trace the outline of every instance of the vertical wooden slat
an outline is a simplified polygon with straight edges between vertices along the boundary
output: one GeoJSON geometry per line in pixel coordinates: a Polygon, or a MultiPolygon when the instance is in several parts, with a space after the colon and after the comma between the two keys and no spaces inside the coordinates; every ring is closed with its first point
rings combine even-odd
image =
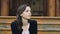
{"type": "Polygon", "coordinates": [[[59,13],[59,0],[57,0],[56,4],[57,2],[56,6],[57,5],[56,7],[57,11],[56,12],[56,16],[59,16],[58,11],[59,13]]]}
{"type": "Polygon", "coordinates": [[[49,16],[55,16],[55,1],[57,0],[49,0],[48,2],[50,3],[48,5],[49,7],[48,11],[49,9],[49,16]]]}
{"type": "Polygon", "coordinates": [[[10,0],[1,0],[1,16],[8,16],[8,10],[9,12],[8,6],[9,2],[8,1],[10,0]]]}
{"type": "Polygon", "coordinates": [[[56,16],[60,16],[60,12],[59,8],[60,8],[59,6],[60,4],[59,0],[57,0],[56,5],[56,16]]]}
{"type": "Polygon", "coordinates": [[[1,14],[1,0],[0,1],[0,16],[1,14]]]}

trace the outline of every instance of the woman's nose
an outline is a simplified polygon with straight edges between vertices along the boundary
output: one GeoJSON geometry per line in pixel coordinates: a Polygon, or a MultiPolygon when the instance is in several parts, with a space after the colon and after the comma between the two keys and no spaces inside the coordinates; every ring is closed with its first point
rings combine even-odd
{"type": "Polygon", "coordinates": [[[28,12],[29,15],[31,15],[31,12],[28,12]]]}
{"type": "Polygon", "coordinates": [[[31,14],[31,12],[28,13],[31,14]]]}

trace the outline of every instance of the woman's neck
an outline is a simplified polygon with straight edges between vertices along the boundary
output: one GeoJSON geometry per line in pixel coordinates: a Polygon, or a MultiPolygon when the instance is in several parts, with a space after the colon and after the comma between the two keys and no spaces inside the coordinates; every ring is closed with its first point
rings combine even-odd
{"type": "Polygon", "coordinates": [[[22,21],[24,27],[25,26],[28,24],[28,20],[22,17],[22,21]]]}

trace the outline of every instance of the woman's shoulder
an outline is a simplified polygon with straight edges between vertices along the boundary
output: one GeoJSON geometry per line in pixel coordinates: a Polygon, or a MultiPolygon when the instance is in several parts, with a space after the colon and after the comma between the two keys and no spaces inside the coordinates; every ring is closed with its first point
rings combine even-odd
{"type": "Polygon", "coordinates": [[[15,28],[16,31],[17,25],[15,21],[14,21],[12,22],[11,23],[11,27],[14,31],[15,28]]]}
{"type": "Polygon", "coordinates": [[[11,25],[16,25],[16,21],[12,21],[14,22],[11,22],[11,25]]]}
{"type": "Polygon", "coordinates": [[[34,23],[37,24],[37,21],[35,20],[30,20],[30,22],[34,24],[34,23]]]}
{"type": "Polygon", "coordinates": [[[35,20],[29,20],[32,22],[38,22],[35,20]]]}

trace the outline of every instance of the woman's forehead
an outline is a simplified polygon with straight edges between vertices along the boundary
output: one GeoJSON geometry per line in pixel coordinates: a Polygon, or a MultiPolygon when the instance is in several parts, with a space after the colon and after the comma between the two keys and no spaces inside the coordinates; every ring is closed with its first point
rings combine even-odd
{"type": "Polygon", "coordinates": [[[31,10],[31,9],[28,5],[25,10],[31,10]]]}

